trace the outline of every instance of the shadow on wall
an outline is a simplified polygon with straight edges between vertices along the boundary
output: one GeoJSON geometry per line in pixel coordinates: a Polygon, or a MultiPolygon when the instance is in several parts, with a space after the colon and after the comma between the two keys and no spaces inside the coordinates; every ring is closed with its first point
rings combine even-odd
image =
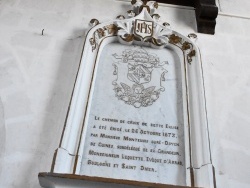
{"type": "Polygon", "coordinates": [[[193,32],[197,32],[197,27],[195,14],[195,10],[189,9],[191,10],[186,10],[185,13],[183,14],[184,11],[181,9],[174,9],[175,17],[177,21],[178,25],[180,25],[184,28],[189,28],[193,30],[195,31],[193,32]]]}
{"type": "MultiPolygon", "coordinates": [[[[64,39],[58,38],[46,35],[46,31],[44,31],[44,36],[36,34],[39,37],[48,37],[55,41],[55,50],[58,58],[54,58],[53,52],[47,52],[40,57],[39,63],[46,64],[45,69],[43,66],[43,71],[37,75],[33,75],[33,77],[39,77],[40,74],[44,74],[46,71],[54,72],[50,80],[46,80],[46,74],[41,81],[43,86],[36,85],[35,88],[44,87],[48,90],[48,96],[42,96],[43,99],[35,99],[35,104],[38,100],[42,104],[46,105],[44,109],[34,118],[39,118],[39,121],[35,120],[31,123],[38,129],[33,133],[38,137],[34,143],[29,143],[29,147],[34,149],[29,161],[24,165],[23,169],[16,169],[23,172],[17,172],[23,176],[16,182],[14,187],[18,185],[18,187],[39,187],[38,176],[38,172],[50,172],[54,151],[58,148],[68,108],[70,101],[77,72],[80,62],[85,35],[83,30],[80,31],[75,31],[72,38],[64,39]],[[45,55],[51,56],[49,58],[45,55]],[[55,70],[48,70],[52,68],[55,70]]],[[[26,137],[30,135],[22,135],[26,137]]],[[[0,139],[2,139],[1,135],[0,139]]]]}
{"type": "Polygon", "coordinates": [[[3,172],[2,173],[2,169],[1,167],[4,165],[2,164],[4,161],[5,146],[6,138],[6,131],[5,126],[4,113],[4,109],[3,104],[0,96],[0,175],[0,177],[3,172]]]}
{"type": "MultiPolygon", "coordinates": [[[[49,172],[52,162],[54,152],[59,146],[61,135],[63,130],[67,112],[69,106],[74,85],[80,63],[82,51],[85,39],[84,31],[75,31],[72,38],[64,39],[64,45],[60,46],[61,50],[61,56],[59,60],[59,65],[57,70],[55,78],[46,106],[46,114],[43,118],[43,122],[42,127],[40,132],[40,136],[37,148],[41,148],[40,153],[43,153],[43,156],[39,156],[40,159],[38,160],[37,167],[38,167],[36,172],[34,172],[36,176],[34,177],[36,182],[38,182],[38,178],[37,176],[39,172],[49,172]]],[[[33,166],[30,166],[31,171],[32,170],[33,166]]]]}

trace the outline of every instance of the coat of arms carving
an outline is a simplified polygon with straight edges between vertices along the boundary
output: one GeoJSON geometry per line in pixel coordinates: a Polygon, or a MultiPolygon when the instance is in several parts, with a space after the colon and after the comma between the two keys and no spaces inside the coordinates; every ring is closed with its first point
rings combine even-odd
{"type": "Polygon", "coordinates": [[[159,97],[161,92],[166,91],[162,83],[165,79],[165,75],[167,72],[166,66],[168,65],[167,61],[160,62],[158,55],[148,53],[144,48],[135,48],[128,50],[123,50],[122,55],[112,54],[117,61],[113,64],[114,68],[114,72],[113,73],[117,78],[113,81],[114,89],[116,96],[119,100],[123,100],[126,104],[131,105],[137,108],[151,106],[159,97]]]}

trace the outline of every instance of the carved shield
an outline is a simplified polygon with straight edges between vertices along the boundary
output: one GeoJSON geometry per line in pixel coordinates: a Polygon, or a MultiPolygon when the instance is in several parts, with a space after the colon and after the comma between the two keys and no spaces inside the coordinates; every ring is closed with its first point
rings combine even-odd
{"type": "Polygon", "coordinates": [[[135,22],[134,32],[136,36],[138,36],[144,39],[144,38],[149,37],[151,37],[153,34],[153,22],[149,21],[136,19],[135,22]]]}
{"type": "Polygon", "coordinates": [[[127,75],[129,80],[130,80],[138,84],[141,84],[150,82],[151,78],[151,75],[152,69],[146,67],[142,65],[135,65],[129,64],[128,67],[128,73],[127,75]]]}
{"type": "Polygon", "coordinates": [[[134,106],[135,108],[146,107],[152,105],[159,97],[161,92],[166,91],[162,83],[165,79],[164,76],[167,71],[165,62],[160,62],[157,55],[148,53],[144,48],[135,48],[128,50],[123,51],[121,56],[114,54],[114,57],[119,61],[113,62],[114,70],[113,75],[115,75],[115,78],[112,83],[114,86],[115,96],[120,100],[124,101],[126,104],[134,106]]]}

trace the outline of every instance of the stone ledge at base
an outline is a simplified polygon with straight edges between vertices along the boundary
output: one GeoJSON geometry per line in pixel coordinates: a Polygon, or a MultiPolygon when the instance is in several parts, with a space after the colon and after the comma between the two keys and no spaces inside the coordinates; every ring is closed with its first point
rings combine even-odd
{"type": "Polygon", "coordinates": [[[90,188],[140,188],[144,187],[153,188],[189,188],[191,187],[184,186],[166,185],[162,184],[152,183],[143,182],[126,180],[114,179],[105,178],[97,177],[83,176],[71,174],[63,174],[49,173],[43,172],[38,175],[40,185],[45,188],[59,188],[64,187],[75,188],[79,187],[90,188]]]}

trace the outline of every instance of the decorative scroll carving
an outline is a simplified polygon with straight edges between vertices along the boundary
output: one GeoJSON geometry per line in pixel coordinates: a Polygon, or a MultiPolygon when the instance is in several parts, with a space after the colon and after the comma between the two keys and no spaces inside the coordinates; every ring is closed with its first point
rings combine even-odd
{"type": "Polygon", "coordinates": [[[174,34],[173,34],[169,36],[169,43],[173,44],[177,46],[183,50],[186,54],[186,56],[188,63],[191,63],[192,61],[192,59],[196,54],[195,50],[193,49],[193,45],[190,43],[186,41],[185,41],[180,37],[174,34]]]}
{"type": "Polygon", "coordinates": [[[100,23],[99,20],[95,19],[91,19],[90,23],[88,24],[92,27],[93,27],[99,24],[100,23]]]}
{"type": "Polygon", "coordinates": [[[115,35],[117,32],[117,26],[113,24],[111,24],[106,26],[105,26],[101,28],[99,28],[94,32],[92,37],[89,41],[92,47],[92,51],[94,51],[97,47],[99,43],[99,41],[103,39],[105,37],[115,35]]]}
{"type": "Polygon", "coordinates": [[[121,43],[130,45],[134,43],[134,42],[138,42],[150,45],[155,48],[161,48],[171,44],[178,46],[185,54],[188,63],[191,63],[193,58],[196,54],[192,44],[190,42],[184,41],[184,39],[176,34],[173,34],[172,30],[169,29],[169,24],[165,22],[161,25],[159,21],[160,16],[154,12],[157,7],[158,9],[158,4],[154,1],[137,1],[132,1],[132,5],[134,6],[134,11],[128,11],[129,17],[139,14],[134,20],[131,19],[127,20],[114,22],[117,26],[118,30],[117,34],[121,43]],[[135,19],[141,15],[143,15],[143,19],[135,19]]]}
{"type": "MultiPolygon", "coordinates": [[[[181,37],[177,34],[173,34],[173,31],[169,28],[170,24],[166,22],[162,24],[159,23],[160,16],[155,12],[158,7],[157,2],[153,1],[132,0],[133,10],[127,11],[127,15],[129,19],[125,19],[125,16],[121,15],[117,16],[117,20],[112,24],[99,28],[94,32],[90,42],[93,51],[97,48],[100,41],[106,37],[109,36],[117,35],[120,42],[124,44],[130,45],[137,42],[141,45],[149,45],[154,48],[162,48],[170,44],[172,44],[180,48],[184,53],[186,57],[188,63],[192,63],[192,59],[196,54],[191,43],[186,41],[181,37]]],[[[93,24],[99,24],[99,20],[92,19],[91,22],[93,24]]]]}

